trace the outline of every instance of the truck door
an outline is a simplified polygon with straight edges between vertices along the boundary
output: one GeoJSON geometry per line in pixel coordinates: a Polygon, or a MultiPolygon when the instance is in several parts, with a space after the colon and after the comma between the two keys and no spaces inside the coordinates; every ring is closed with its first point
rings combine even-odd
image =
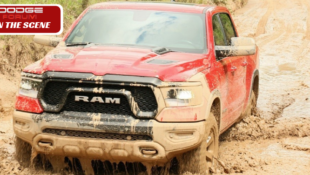
{"type": "MultiPolygon", "coordinates": [[[[225,81],[222,81],[222,88],[227,88],[222,90],[222,96],[223,104],[223,115],[222,124],[221,128],[225,128],[229,126],[241,115],[243,108],[243,104],[245,99],[246,91],[245,87],[246,69],[246,63],[245,65],[246,58],[241,56],[236,56],[238,57],[233,57],[217,58],[219,65],[217,66],[222,66],[225,72],[225,81]]],[[[237,37],[235,29],[230,18],[228,14],[224,13],[220,13],[213,16],[213,26],[214,38],[219,37],[216,35],[223,35],[224,40],[219,43],[215,42],[215,45],[231,45],[231,37],[237,37]],[[221,29],[215,29],[214,27],[219,28],[221,29]]]]}
{"type": "MultiPolygon", "coordinates": [[[[245,82],[246,74],[246,57],[244,56],[236,56],[234,57],[230,57],[231,62],[232,66],[230,70],[229,77],[229,94],[231,97],[230,107],[228,109],[230,113],[234,114],[233,120],[237,119],[241,114],[243,109],[245,99],[246,95],[246,86],[245,82]]],[[[230,17],[227,13],[220,13],[218,15],[222,24],[222,28],[223,28],[226,40],[226,45],[231,45],[231,38],[233,37],[237,37],[236,31],[230,17]]]]}

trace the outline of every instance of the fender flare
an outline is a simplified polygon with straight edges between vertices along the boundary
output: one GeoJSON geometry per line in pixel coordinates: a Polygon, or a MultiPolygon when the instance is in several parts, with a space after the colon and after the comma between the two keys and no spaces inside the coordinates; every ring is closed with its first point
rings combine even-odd
{"type": "Polygon", "coordinates": [[[206,121],[210,120],[208,118],[210,114],[212,105],[215,99],[218,98],[220,103],[220,115],[217,121],[220,123],[218,123],[220,128],[222,116],[222,103],[220,91],[218,89],[214,89],[216,90],[213,90],[210,94],[208,101],[208,103],[206,111],[206,121]]]}

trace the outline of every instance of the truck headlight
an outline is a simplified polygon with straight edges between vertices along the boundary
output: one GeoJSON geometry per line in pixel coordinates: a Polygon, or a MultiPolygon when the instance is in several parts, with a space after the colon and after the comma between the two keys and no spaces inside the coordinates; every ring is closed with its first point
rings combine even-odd
{"type": "Polygon", "coordinates": [[[202,87],[200,86],[196,86],[198,87],[173,87],[161,88],[162,93],[164,97],[166,104],[167,107],[171,107],[192,106],[198,105],[202,103],[202,87]]]}
{"type": "Polygon", "coordinates": [[[23,78],[21,81],[21,83],[19,93],[21,95],[33,98],[37,98],[38,93],[40,86],[42,82],[42,80],[29,78],[23,78]]]}

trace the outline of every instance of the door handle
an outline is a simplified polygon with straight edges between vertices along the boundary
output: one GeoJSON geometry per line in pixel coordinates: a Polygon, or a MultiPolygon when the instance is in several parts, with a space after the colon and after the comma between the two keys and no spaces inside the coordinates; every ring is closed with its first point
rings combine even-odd
{"type": "Polygon", "coordinates": [[[230,72],[234,72],[238,69],[234,66],[232,66],[230,70],[232,71],[230,72]]]}
{"type": "Polygon", "coordinates": [[[241,65],[244,67],[246,67],[248,64],[248,62],[244,61],[244,63],[243,61],[241,65]]]}

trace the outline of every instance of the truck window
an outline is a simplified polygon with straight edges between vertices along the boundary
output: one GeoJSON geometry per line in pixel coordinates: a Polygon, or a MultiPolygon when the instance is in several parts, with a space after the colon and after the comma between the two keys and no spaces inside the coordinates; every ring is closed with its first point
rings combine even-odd
{"type": "Polygon", "coordinates": [[[165,47],[173,51],[193,53],[204,53],[206,48],[206,42],[205,23],[204,14],[184,13],[144,10],[105,10],[97,9],[90,11],[83,17],[67,39],[66,43],[88,42],[105,45],[118,45],[140,47],[165,47]]]}
{"type": "Polygon", "coordinates": [[[230,18],[228,14],[222,13],[220,14],[219,15],[219,16],[221,20],[226,36],[227,44],[230,45],[231,45],[231,39],[232,37],[236,37],[235,30],[230,18]]]}
{"type": "Polygon", "coordinates": [[[221,24],[217,15],[214,15],[212,19],[213,27],[213,33],[215,45],[221,46],[225,46],[226,45],[225,38],[223,32],[221,28],[221,24]]]}

